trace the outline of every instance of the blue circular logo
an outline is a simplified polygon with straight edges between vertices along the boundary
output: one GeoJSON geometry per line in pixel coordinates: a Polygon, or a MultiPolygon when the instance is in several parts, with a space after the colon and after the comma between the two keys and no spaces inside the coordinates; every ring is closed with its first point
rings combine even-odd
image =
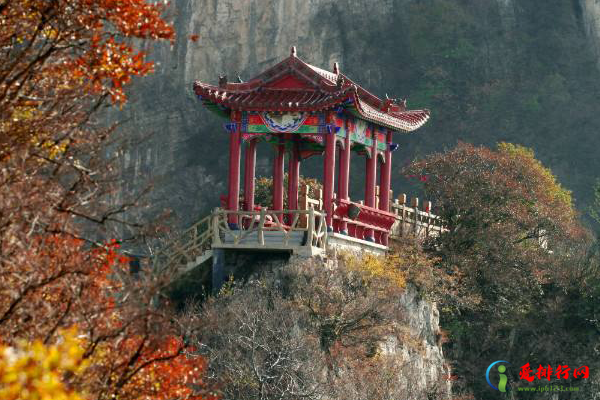
{"type": "Polygon", "coordinates": [[[498,364],[499,363],[505,363],[510,364],[509,362],[502,360],[498,360],[489,365],[486,372],[486,379],[488,384],[494,389],[498,391],[499,389],[491,383],[489,376],[490,371],[494,365],[498,364]]]}

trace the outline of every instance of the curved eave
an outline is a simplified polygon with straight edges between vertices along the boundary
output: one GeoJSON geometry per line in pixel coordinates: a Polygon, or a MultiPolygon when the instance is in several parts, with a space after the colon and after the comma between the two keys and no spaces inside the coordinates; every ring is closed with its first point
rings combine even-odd
{"type": "Polygon", "coordinates": [[[327,85],[327,88],[317,90],[307,89],[283,89],[265,88],[256,84],[257,81],[219,86],[210,85],[197,81],[194,85],[194,91],[203,101],[208,108],[222,115],[226,115],[230,110],[241,111],[266,111],[293,112],[297,111],[314,112],[331,109],[344,104],[347,100],[351,100],[353,104],[350,109],[357,117],[396,131],[412,132],[424,125],[428,120],[430,116],[429,110],[411,110],[392,112],[385,112],[371,104],[371,99],[364,99],[365,93],[355,85],[348,86],[344,85],[343,89],[338,87],[327,85]]]}
{"type": "Polygon", "coordinates": [[[409,110],[396,113],[385,113],[371,106],[360,98],[355,96],[354,101],[354,109],[360,118],[364,119],[397,131],[411,132],[416,130],[425,124],[431,116],[429,110],[409,110]]]}

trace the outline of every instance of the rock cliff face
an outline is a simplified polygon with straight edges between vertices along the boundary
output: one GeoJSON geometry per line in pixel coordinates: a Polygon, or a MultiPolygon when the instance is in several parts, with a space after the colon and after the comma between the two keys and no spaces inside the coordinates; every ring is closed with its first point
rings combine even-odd
{"type": "Polygon", "coordinates": [[[579,3],[580,10],[584,23],[587,35],[591,39],[590,44],[595,54],[599,59],[600,63],[600,1],[596,0],[580,0],[579,3]]]}
{"type": "MultiPolygon", "coordinates": [[[[401,294],[392,298],[396,316],[393,332],[380,342],[378,354],[393,362],[393,383],[387,395],[392,395],[397,390],[405,394],[402,400],[430,399],[450,399],[452,392],[451,380],[452,372],[448,362],[444,357],[442,346],[442,332],[440,328],[440,314],[435,303],[423,297],[413,284],[408,284],[401,294]]],[[[288,283],[301,276],[294,268],[307,262],[305,258],[297,256],[290,257],[281,253],[231,252],[225,251],[222,256],[224,276],[232,276],[235,282],[255,282],[262,281],[267,288],[273,281],[280,285],[284,282],[288,283]],[[274,281],[262,274],[275,271],[274,281]]],[[[325,258],[317,257],[308,262],[309,268],[328,271],[334,276],[329,282],[328,289],[334,293],[341,292],[345,293],[346,288],[339,286],[344,279],[338,281],[335,269],[344,268],[338,252],[331,252],[325,258]]],[[[348,393],[363,393],[362,385],[367,383],[342,380],[340,383],[348,393]]],[[[349,294],[344,300],[357,307],[356,298],[349,294]]],[[[319,286],[317,274],[306,281],[319,286]]],[[[339,315],[339,319],[352,318],[347,315],[339,315]]],[[[353,305],[345,311],[351,314],[353,305]]],[[[329,300],[335,304],[334,296],[329,300]]],[[[381,371],[382,375],[386,377],[386,371],[381,371]]],[[[339,373],[344,375],[343,366],[339,373]]],[[[384,369],[389,364],[381,364],[384,369]]],[[[304,312],[297,309],[298,314],[304,312]]],[[[316,305],[320,300],[314,300],[316,305]]],[[[322,304],[316,308],[321,309],[322,304]]],[[[379,310],[385,314],[384,309],[379,310]]]]}
{"type": "Polygon", "coordinates": [[[412,335],[420,340],[420,351],[415,351],[391,338],[386,349],[391,352],[401,354],[404,362],[412,367],[413,375],[406,381],[407,387],[414,386],[421,390],[437,385],[441,393],[451,393],[451,378],[452,374],[444,357],[441,345],[438,339],[440,337],[439,312],[435,304],[420,298],[414,288],[408,288],[400,299],[400,307],[406,312],[408,324],[412,335]]]}

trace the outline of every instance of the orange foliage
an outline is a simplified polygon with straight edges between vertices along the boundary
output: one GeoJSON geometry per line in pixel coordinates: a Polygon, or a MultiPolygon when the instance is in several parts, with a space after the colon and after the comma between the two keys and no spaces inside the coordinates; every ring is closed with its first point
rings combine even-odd
{"type": "Polygon", "coordinates": [[[146,54],[132,45],[132,39],[175,41],[173,28],[160,17],[164,7],[141,0],[22,0],[0,2],[0,5],[0,75],[0,159],[14,152],[16,145],[40,146],[46,143],[56,144],[57,137],[62,141],[81,140],[82,125],[106,97],[121,105],[127,100],[124,88],[134,76],[143,76],[153,71],[153,64],[146,60],[146,54]]]}
{"type": "Polygon", "coordinates": [[[0,341],[6,346],[26,346],[36,342],[48,347],[58,342],[62,328],[75,327],[83,347],[82,358],[89,363],[85,370],[63,376],[67,384],[88,399],[211,399],[202,381],[205,366],[203,358],[189,358],[168,305],[156,302],[167,281],[148,274],[134,279],[128,272],[128,259],[120,254],[116,241],[102,246],[102,237],[110,237],[109,224],[120,222],[118,215],[130,205],[114,205],[111,199],[111,166],[103,155],[112,129],[99,127],[93,113],[107,100],[121,106],[126,100],[125,88],[133,77],[146,75],[154,70],[145,53],[133,45],[135,39],[174,41],[174,30],[162,17],[164,7],[148,0],[0,0],[0,207],[0,341]],[[82,221],[95,224],[96,238],[83,239],[82,221]]]}
{"type": "Polygon", "coordinates": [[[33,242],[38,242],[43,250],[29,254],[36,257],[36,265],[29,265],[29,282],[21,283],[19,267],[9,270],[15,279],[4,277],[0,282],[0,298],[3,305],[0,309],[0,340],[8,345],[44,338],[46,343],[54,341],[60,326],[76,326],[80,335],[83,355],[89,367],[70,378],[69,383],[87,398],[105,399],[114,395],[121,399],[167,399],[176,398],[193,400],[216,399],[205,388],[202,380],[206,365],[204,359],[186,355],[192,350],[184,345],[164,306],[159,309],[146,306],[159,289],[147,281],[127,282],[128,258],[118,254],[118,244],[112,243],[103,248],[84,251],[81,241],[60,235],[37,237],[33,242]],[[130,300],[124,299],[125,295],[130,296],[130,300]]]}

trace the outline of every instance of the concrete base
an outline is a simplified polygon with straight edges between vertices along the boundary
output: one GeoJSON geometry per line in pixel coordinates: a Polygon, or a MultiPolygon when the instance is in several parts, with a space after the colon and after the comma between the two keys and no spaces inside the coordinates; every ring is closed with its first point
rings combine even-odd
{"type": "Polygon", "coordinates": [[[328,233],[327,248],[345,251],[356,252],[367,252],[378,255],[384,255],[388,252],[388,247],[383,245],[352,237],[338,233],[328,233]]]}
{"type": "Polygon", "coordinates": [[[225,250],[213,248],[212,251],[213,252],[212,257],[213,264],[212,265],[212,288],[213,294],[218,293],[224,282],[225,278],[225,250]]]}

